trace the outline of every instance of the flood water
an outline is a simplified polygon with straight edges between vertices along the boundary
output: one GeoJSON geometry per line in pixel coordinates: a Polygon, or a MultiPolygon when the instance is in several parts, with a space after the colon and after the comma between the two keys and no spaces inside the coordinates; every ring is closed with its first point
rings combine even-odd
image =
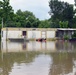
{"type": "Polygon", "coordinates": [[[56,41],[40,42],[33,41],[25,42],[13,42],[7,41],[9,42],[3,41],[1,43],[0,58],[0,75],[76,75],[76,42],[60,41],[56,41]]]}

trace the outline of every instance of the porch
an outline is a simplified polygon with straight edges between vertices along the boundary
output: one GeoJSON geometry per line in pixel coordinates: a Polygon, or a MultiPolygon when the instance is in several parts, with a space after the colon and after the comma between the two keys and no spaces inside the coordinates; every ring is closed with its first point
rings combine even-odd
{"type": "Polygon", "coordinates": [[[59,39],[66,39],[64,38],[72,39],[74,34],[76,33],[76,29],[72,29],[68,28],[63,29],[59,28],[58,30],[57,28],[56,37],[59,39]]]}

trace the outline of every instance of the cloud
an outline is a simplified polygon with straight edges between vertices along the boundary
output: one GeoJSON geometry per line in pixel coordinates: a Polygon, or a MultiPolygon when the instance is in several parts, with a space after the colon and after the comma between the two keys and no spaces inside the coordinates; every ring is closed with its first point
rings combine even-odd
{"type": "MultiPolygon", "coordinates": [[[[15,12],[19,9],[23,10],[21,11],[26,11],[27,10],[33,12],[37,18],[39,18],[41,20],[48,19],[49,17],[48,11],[49,12],[50,11],[49,4],[49,0],[10,0],[10,3],[13,8],[15,12]]],[[[74,4],[74,0],[60,0],[63,1],[68,2],[74,4]]]]}
{"type": "Polygon", "coordinates": [[[60,0],[66,2],[67,2],[71,4],[74,4],[74,0],[60,0]]]}
{"type": "Polygon", "coordinates": [[[47,15],[50,10],[48,1],[50,0],[10,0],[10,3],[13,8],[15,12],[19,9],[23,10],[21,11],[26,11],[27,10],[33,12],[37,18],[42,19],[40,20],[46,19],[49,17],[44,15],[47,15]]]}

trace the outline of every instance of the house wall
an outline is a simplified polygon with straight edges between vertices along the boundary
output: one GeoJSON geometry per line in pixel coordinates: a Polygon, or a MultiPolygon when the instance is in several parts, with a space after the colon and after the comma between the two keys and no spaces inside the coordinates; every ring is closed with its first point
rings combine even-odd
{"type": "Polygon", "coordinates": [[[29,39],[33,39],[46,38],[46,39],[51,38],[55,38],[56,30],[52,29],[38,29],[34,30],[30,29],[21,30],[21,28],[19,29],[12,29],[14,28],[10,29],[8,29],[10,28],[6,29],[1,30],[3,31],[3,35],[2,39],[5,39],[6,41],[6,36],[8,40],[9,38],[12,39],[12,38],[15,39],[20,38],[18,39],[23,38],[24,38],[23,33],[22,35],[23,31],[26,31],[26,38],[29,39]]]}
{"type": "Polygon", "coordinates": [[[8,38],[22,38],[22,32],[20,31],[8,31],[8,38]]]}
{"type": "Polygon", "coordinates": [[[2,39],[5,40],[7,39],[5,38],[9,39],[10,38],[15,38],[13,39],[19,38],[23,38],[22,33],[22,31],[2,31],[2,37],[3,35],[2,39]],[[7,36],[6,37],[6,35],[7,35],[7,36]]]}
{"type": "Polygon", "coordinates": [[[45,38],[55,38],[55,31],[27,31],[27,37],[28,39],[32,39],[45,38]]]}
{"type": "Polygon", "coordinates": [[[57,32],[53,31],[47,31],[47,38],[55,38],[55,33],[57,32]]]}
{"type": "Polygon", "coordinates": [[[30,39],[34,39],[37,38],[35,39],[41,38],[41,31],[27,31],[27,38],[30,39]]]}
{"type": "Polygon", "coordinates": [[[47,38],[46,35],[46,31],[41,31],[41,38],[45,38],[43,39],[47,38]]]}

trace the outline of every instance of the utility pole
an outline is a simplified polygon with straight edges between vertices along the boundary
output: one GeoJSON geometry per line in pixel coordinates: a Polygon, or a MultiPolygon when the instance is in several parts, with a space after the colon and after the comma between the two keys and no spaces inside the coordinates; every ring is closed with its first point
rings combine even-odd
{"type": "Polygon", "coordinates": [[[1,39],[3,36],[3,30],[2,32],[3,24],[3,19],[2,17],[2,21],[1,30],[1,39]]]}
{"type": "Polygon", "coordinates": [[[3,17],[2,19],[2,29],[3,27],[3,17]]]}

